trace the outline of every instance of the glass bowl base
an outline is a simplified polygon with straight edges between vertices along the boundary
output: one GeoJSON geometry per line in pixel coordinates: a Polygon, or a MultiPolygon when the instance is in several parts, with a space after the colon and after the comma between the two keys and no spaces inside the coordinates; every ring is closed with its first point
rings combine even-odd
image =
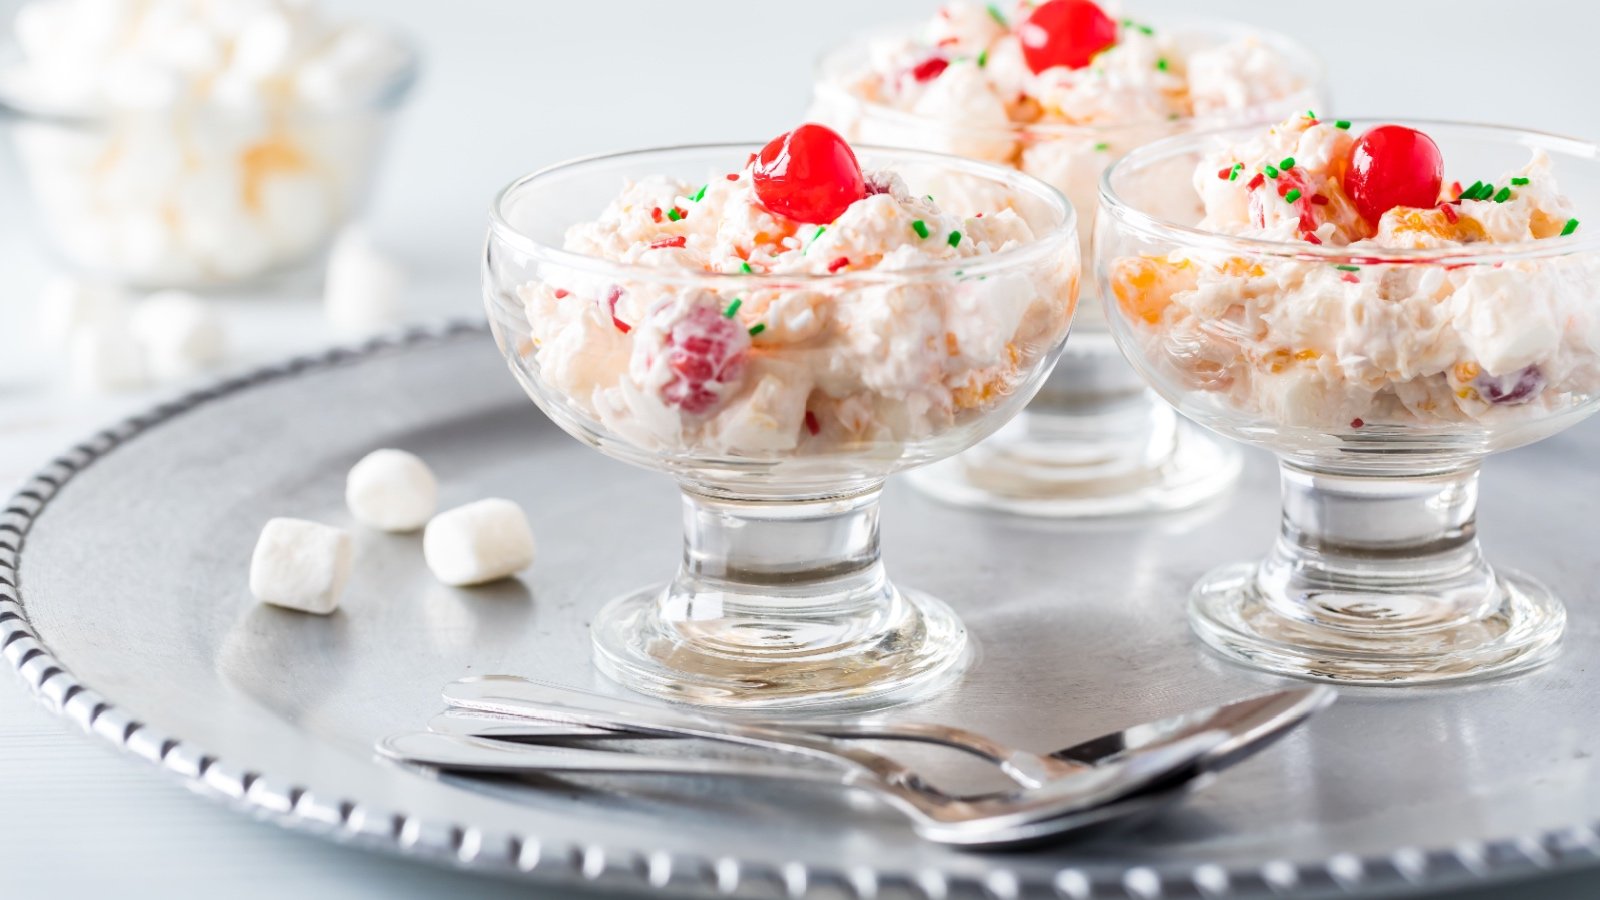
{"type": "Polygon", "coordinates": [[[1229,659],[1257,669],[1293,677],[1366,685],[1408,685],[1506,675],[1538,666],[1554,656],[1566,623],[1564,607],[1544,585],[1520,573],[1496,570],[1491,577],[1491,594],[1473,615],[1461,615],[1459,607],[1441,601],[1422,590],[1344,591],[1312,597],[1319,618],[1289,617],[1260,590],[1256,564],[1235,564],[1209,572],[1192,590],[1189,607],[1190,626],[1205,644],[1229,659]]]}
{"type": "Polygon", "coordinates": [[[952,505],[995,510],[1018,515],[1058,518],[1081,518],[1123,516],[1176,511],[1196,507],[1231,490],[1241,471],[1241,456],[1237,448],[1184,419],[1174,416],[1168,429],[1156,432],[1144,446],[1131,448],[1120,442],[1099,443],[1090,439],[1044,435],[1012,438],[1002,433],[954,457],[907,473],[908,480],[925,494],[952,505]]]}
{"type": "Polygon", "coordinates": [[[888,588],[886,602],[864,605],[859,614],[834,613],[819,617],[799,608],[794,615],[741,616],[730,610],[708,618],[676,609],[661,587],[652,587],[613,600],[595,618],[591,633],[597,668],[606,676],[632,690],[671,701],[726,709],[791,710],[881,707],[914,699],[955,679],[970,656],[966,629],[954,612],[942,602],[919,592],[888,588]]]}

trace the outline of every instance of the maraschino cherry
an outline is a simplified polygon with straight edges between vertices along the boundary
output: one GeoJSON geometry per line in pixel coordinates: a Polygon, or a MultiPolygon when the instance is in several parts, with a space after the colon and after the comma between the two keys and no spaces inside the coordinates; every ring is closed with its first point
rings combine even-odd
{"type": "Polygon", "coordinates": [[[1435,142],[1422,132],[1401,125],[1381,125],[1368,130],[1355,141],[1351,148],[1343,181],[1344,189],[1363,218],[1375,227],[1385,212],[1396,207],[1430,207],[1438,204],[1443,178],[1443,164],[1441,152],[1435,142]]]}
{"type": "Polygon", "coordinates": [[[1117,24],[1092,0],[1050,0],[1039,5],[1016,29],[1025,61],[1036,75],[1052,67],[1063,66],[1076,69],[1089,65],[1095,55],[1115,44],[1117,40],[1117,24]]]}
{"type": "Polygon", "coordinates": [[[761,150],[753,165],[752,181],[757,197],[770,212],[804,223],[828,223],[840,216],[852,203],[865,197],[867,192],[860,166],[850,146],[840,135],[821,125],[805,124],[774,139],[761,150]]]}

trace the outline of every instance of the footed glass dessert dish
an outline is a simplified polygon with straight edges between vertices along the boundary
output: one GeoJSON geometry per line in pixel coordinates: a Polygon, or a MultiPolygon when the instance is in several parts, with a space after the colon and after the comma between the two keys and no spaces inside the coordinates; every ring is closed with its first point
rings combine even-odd
{"type": "MultiPolygon", "coordinates": [[[[1282,35],[1214,20],[1145,21],[1112,18],[1089,0],[1052,0],[1046,3],[947,4],[925,23],[859,38],[828,54],[817,72],[811,116],[858,141],[947,152],[1016,168],[1060,188],[1079,211],[1094,209],[1098,179],[1105,167],[1142,144],[1167,136],[1278,118],[1319,105],[1322,74],[1313,54],[1282,35]]],[[[1173,413],[1122,360],[1095,303],[1088,302],[1078,316],[1074,338],[1030,406],[993,437],[958,455],[911,475],[918,488],[946,502],[1045,517],[1101,517],[1193,508],[1230,490],[1241,468],[1236,447],[1173,413]]],[[[1169,171],[1175,189],[1187,184],[1189,171],[1169,171]]],[[[1079,235],[1086,256],[1091,230],[1085,225],[1079,235]]]]}
{"type": "Polygon", "coordinates": [[[1073,210],[1053,187],[1011,170],[929,153],[852,148],[826,128],[804,126],[764,147],[724,145],[652,150],[589,159],[549,168],[513,183],[495,200],[483,271],[489,320],[514,375],[542,410],[573,436],[617,459],[670,474],[683,488],[683,562],[671,580],[613,600],[592,621],[595,662],[604,673],[632,689],[677,701],[725,707],[780,708],[893,701],[938,684],[961,669],[968,643],[962,623],[940,600],[894,584],[878,553],[878,497],[886,476],[957,453],[993,432],[1027,403],[1060,351],[1076,304],[1080,265],[1073,210]],[[961,192],[1000,198],[991,209],[953,215],[926,198],[961,192]]]}
{"type": "Polygon", "coordinates": [[[1282,460],[1282,532],[1264,561],[1216,569],[1195,586],[1189,608],[1193,629],[1209,646],[1239,662],[1282,674],[1370,684],[1406,684],[1497,675],[1535,666],[1555,653],[1566,620],[1561,602],[1532,577],[1488,565],[1475,528],[1479,464],[1485,456],[1549,437],[1594,412],[1600,395],[1600,241],[1581,228],[1577,210],[1600,204],[1600,149],[1587,142],[1508,128],[1461,124],[1349,122],[1299,116],[1275,126],[1171,138],[1137,150],[1105,173],[1096,242],[1097,274],[1113,334],[1134,366],[1177,411],[1220,434],[1273,450],[1282,460]],[[1167,171],[1188,168],[1198,215],[1173,217],[1167,171]]]}

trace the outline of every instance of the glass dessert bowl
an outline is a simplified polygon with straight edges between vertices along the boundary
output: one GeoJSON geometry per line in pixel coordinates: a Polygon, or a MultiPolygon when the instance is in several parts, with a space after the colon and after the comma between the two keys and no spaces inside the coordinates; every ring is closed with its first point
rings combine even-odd
{"type": "MultiPolygon", "coordinates": [[[[1057,0],[1037,5],[949,3],[917,33],[904,28],[854,41],[826,56],[817,73],[812,117],[861,142],[937,150],[1019,168],[1061,189],[1080,212],[1094,209],[1099,177],[1105,167],[1139,145],[1170,135],[1282,117],[1318,106],[1322,74],[1314,56],[1282,35],[1217,21],[1195,20],[1148,25],[1132,20],[1113,21],[1088,0],[1057,0]]],[[[995,436],[956,457],[914,473],[916,486],[948,502],[1043,516],[1079,517],[1135,514],[1193,507],[1230,489],[1239,472],[1240,456],[1233,446],[1173,414],[1122,360],[1095,303],[1087,302],[1077,320],[1075,336],[1033,403],[995,436]]],[[[1079,229],[1083,252],[1088,256],[1090,227],[1079,229]]],[[[1187,183],[1189,172],[1172,172],[1175,188],[1187,183]]]]}
{"type": "Polygon", "coordinates": [[[13,44],[0,51],[0,115],[45,234],[64,263],[101,279],[143,287],[230,285],[264,278],[311,261],[326,249],[332,237],[363,206],[392,118],[416,80],[418,55],[406,39],[377,27],[327,20],[312,4],[279,0],[198,4],[169,0],[148,3],[31,0],[16,15],[13,44]]]}
{"type": "Polygon", "coordinates": [[[1576,210],[1600,203],[1600,149],[1587,142],[1502,127],[1441,123],[1328,122],[1302,117],[1271,127],[1172,138],[1137,150],[1105,173],[1096,239],[1097,276],[1114,336],[1136,369],[1180,412],[1220,434],[1272,450],[1280,457],[1283,511],[1280,537],[1261,563],[1226,566],[1203,577],[1191,594],[1189,621],[1206,644],[1237,661],[1283,674],[1361,683],[1404,684],[1494,675],[1531,667],[1553,656],[1566,620],[1560,601],[1532,577],[1487,565],[1474,524],[1481,458],[1548,437],[1594,412],[1600,396],[1600,240],[1580,230],[1576,210]],[[1166,178],[1146,178],[1176,165],[1190,169],[1197,214],[1172,218],[1166,178]]]}
{"type": "Polygon", "coordinates": [[[935,154],[862,148],[859,165],[849,146],[826,128],[803,126],[766,147],[719,145],[639,151],[560,164],[514,182],[495,200],[484,265],[485,298],[494,333],[513,373],[540,408],[571,435],[617,459],[674,476],[682,489],[686,549],[675,579],[611,601],[593,620],[597,667],[631,689],[679,701],[728,707],[779,708],[897,700],[959,671],[967,647],[964,627],[944,603],[889,581],[878,552],[878,497],[887,475],[959,452],[994,431],[1028,402],[1061,349],[1078,296],[1079,260],[1073,210],[1056,190],[1021,173],[935,154]],[[934,189],[1006,198],[992,210],[955,215],[925,199],[934,189]]]}

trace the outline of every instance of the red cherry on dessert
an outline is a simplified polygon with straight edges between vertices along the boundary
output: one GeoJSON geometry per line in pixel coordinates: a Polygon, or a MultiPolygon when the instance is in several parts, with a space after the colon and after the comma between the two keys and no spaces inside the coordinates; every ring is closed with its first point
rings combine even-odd
{"type": "Polygon", "coordinates": [[[758,199],[770,212],[805,223],[828,223],[840,216],[850,205],[866,196],[865,182],[855,153],[840,135],[821,125],[805,124],[774,139],[761,150],[753,164],[752,182],[758,199]]]}
{"type": "Polygon", "coordinates": [[[1036,75],[1052,67],[1063,66],[1075,69],[1086,67],[1096,54],[1115,44],[1117,39],[1117,24],[1100,7],[1090,0],[1050,0],[1038,6],[1016,29],[1025,61],[1036,75]]]}
{"type": "Polygon", "coordinates": [[[1351,147],[1343,180],[1345,191],[1368,224],[1376,226],[1384,213],[1395,207],[1432,207],[1438,202],[1443,181],[1443,164],[1441,152],[1435,142],[1423,132],[1400,125],[1382,125],[1370,129],[1358,138],[1351,147]]]}

